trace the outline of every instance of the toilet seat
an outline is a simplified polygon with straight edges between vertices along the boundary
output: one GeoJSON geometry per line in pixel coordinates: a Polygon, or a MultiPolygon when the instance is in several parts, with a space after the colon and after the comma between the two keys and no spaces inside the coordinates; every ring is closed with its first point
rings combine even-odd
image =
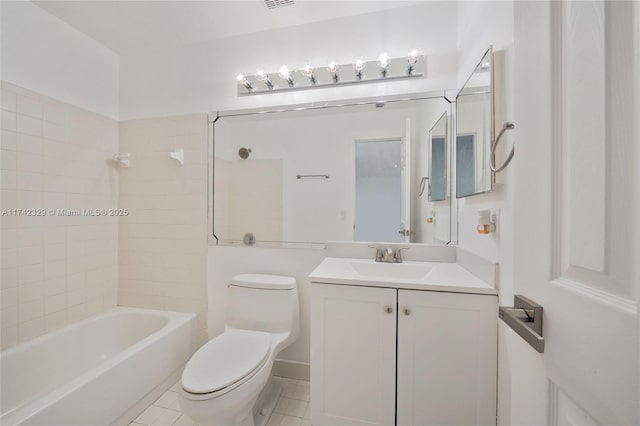
{"type": "Polygon", "coordinates": [[[212,398],[226,392],[249,379],[262,367],[269,357],[271,343],[269,333],[257,331],[233,329],[227,331],[205,344],[194,354],[185,367],[182,377],[182,387],[186,394],[198,400],[212,398]]]}

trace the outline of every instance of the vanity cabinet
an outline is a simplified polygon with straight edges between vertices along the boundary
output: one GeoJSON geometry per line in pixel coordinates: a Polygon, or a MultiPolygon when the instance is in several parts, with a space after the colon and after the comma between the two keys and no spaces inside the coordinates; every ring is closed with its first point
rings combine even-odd
{"type": "Polygon", "coordinates": [[[496,295],[458,293],[313,283],[311,295],[311,421],[314,426],[332,425],[421,425],[496,425],[497,311],[496,295]]]}

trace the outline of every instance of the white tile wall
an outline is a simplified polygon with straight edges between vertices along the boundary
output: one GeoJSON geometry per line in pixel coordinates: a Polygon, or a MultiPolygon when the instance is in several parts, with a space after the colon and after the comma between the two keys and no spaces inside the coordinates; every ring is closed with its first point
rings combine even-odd
{"type": "MultiPolygon", "coordinates": [[[[0,217],[2,233],[1,280],[2,316],[1,344],[3,349],[117,305],[117,217],[55,216],[47,211],[46,216],[32,217],[4,215],[0,217]]],[[[118,149],[118,123],[108,118],[71,106],[2,81],[1,188],[1,209],[29,208],[42,209],[86,209],[117,207],[118,175],[107,162],[118,149]]]]}
{"type": "Polygon", "coordinates": [[[207,317],[206,268],[207,240],[207,115],[195,115],[120,122],[120,153],[131,153],[131,167],[120,171],[120,186],[119,207],[129,209],[130,215],[119,220],[119,282],[118,297],[119,305],[146,308],[194,312],[198,314],[198,325],[201,343],[206,340],[207,317]],[[185,163],[182,167],[167,155],[171,150],[184,148],[185,163]]]}

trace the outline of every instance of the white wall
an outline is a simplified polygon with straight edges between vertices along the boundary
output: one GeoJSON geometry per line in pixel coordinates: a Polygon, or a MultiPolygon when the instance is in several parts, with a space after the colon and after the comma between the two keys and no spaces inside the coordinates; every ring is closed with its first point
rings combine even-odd
{"type": "Polygon", "coordinates": [[[125,119],[262,106],[287,104],[452,88],[456,87],[456,4],[452,2],[430,2],[424,4],[375,13],[250,34],[211,42],[188,45],[174,50],[149,50],[121,56],[120,91],[120,115],[125,119]],[[350,63],[357,57],[376,58],[380,52],[387,51],[390,56],[403,56],[412,48],[417,48],[427,55],[427,78],[407,81],[347,86],[341,88],[318,89],[281,94],[272,94],[237,97],[235,76],[239,73],[252,74],[257,70],[275,71],[284,63],[291,69],[301,68],[307,60],[311,65],[320,66],[331,60],[341,63],[350,63]]]}
{"type": "MultiPolygon", "coordinates": [[[[499,281],[500,285],[500,304],[509,306],[513,301],[513,266],[514,230],[513,225],[514,171],[519,160],[517,154],[510,166],[497,177],[498,183],[492,193],[460,199],[458,204],[459,236],[459,246],[493,261],[500,263],[499,281]],[[492,235],[481,235],[476,232],[477,211],[484,209],[501,209],[497,233],[492,235]]],[[[477,2],[463,2],[458,4],[458,61],[459,65],[458,82],[461,86],[473,70],[491,43],[496,51],[501,51],[504,56],[504,61],[501,67],[503,90],[499,100],[502,112],[496,127],[513,118],[513,101],[512,97],[513,73],[511,60],[513,53],[513,1],[479,1],[477,2]]],[[[509,338],[509,330],[504,330],[504,325],[500,323],[499,345],[498,420],[498,424],[511,424],[510,411],[510,370],[509,357],[521,353],[513,345],[521,343],[509,338]]],[[[505,135],[504,145],[510,146],[514,139],[513,131],[505,135]]]]}
{"type": "Polygon", "coordinates": [[[2,55],[1,78],[3,80],[34,91],[38,93],[114,119],[118,119],[118,88],[119,58],[117,54],[28,1],[3,1],[0,5],[1,9],[2,55]]]}

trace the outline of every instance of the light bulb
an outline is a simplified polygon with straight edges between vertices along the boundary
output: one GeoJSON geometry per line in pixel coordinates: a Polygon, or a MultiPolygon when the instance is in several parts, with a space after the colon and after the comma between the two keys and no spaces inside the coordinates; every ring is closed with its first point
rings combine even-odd
{"type": "Polygon", "coordinates": [[[314,70],[310,65],[306,64],[303,68],[304,75],[305,74],[308,78],[309,80],[312,85],[315,85],[317,81],[315,77],[314,70]]]}
{"type": "Polygon", "coordinates": [[[284,66],[281,66],[278,73],[280,77],[286,80],[289,87],[294,87],[294,82],[292,78],[289,70],[287,66],[283,65],[284,66]]]}
{"type": "Polygon", "coordinates": [[[378,58],[377,62],[381,69],[381,73],[382,77],[386,77],[389,64],[389,60],[388,56],[386,52],[382,52],[378,57],[378,58]]]}
{"type": "Polygon", "coordinates": [[[272,82],[268,75],[262,70],[258,70],[257,73],[258,78],[263,81],[269,90],[272,90],[274,87],[272,82]]]}
{"type": "Polygon", "coordinates": [[[407,73],[410,77],[412,75],[414,71],[414,67],[418,61],[417,51],[416,49],[412,49],[408,54],[407,59],[407,73]]]}
{"type": "Polygon", "coordinates": [[[385,69],[387,68],[389,64],[389,60],[388,55],[385,51],[378,56],[378,60],[377,61],[380,67],[385,69]]]}
{"type": "Polygon", "coordinates": [[[408,54],[407,60],[409,65],[415,65],[418,61],[418,53],[416,49],[412,49],[408,54]]]}
{"type": "Polygon", "coordinates": [[[339,79],[338,71],[338,67],[337,64],[333,61],[329,62],[329,63],[327,68],[331,75],[334,83],[338,83],[339,79]]]}
{"type": "Polygon", "coordinates": [[[365,62],[360,58],[357,58],[353,64],[354,69],[357,80],[362,80],[363,76],[362,72],[365,66],[365,62]]]}
{"type": "Polygon", "coordinates": [[[284,65],[279,68],[279,75],[284,79],[288,79],[290,76],[290,72],[287,66],[285,65],[284,65]]]}
{"type": "Polygon", "coordinates": [[[309,77],[312,75],[313,75],[313,68],[311,68],[307,63],[303,68],[303,70],[306,76],[309,77]]]}
{"type": "Polygon", "coordinates": [[[251,82],[249,82],[247,78],[242,74],[238,74],[236,78],[239,83],[243,85],[246,89],[250,90],[253,89],[251,82]]]}

